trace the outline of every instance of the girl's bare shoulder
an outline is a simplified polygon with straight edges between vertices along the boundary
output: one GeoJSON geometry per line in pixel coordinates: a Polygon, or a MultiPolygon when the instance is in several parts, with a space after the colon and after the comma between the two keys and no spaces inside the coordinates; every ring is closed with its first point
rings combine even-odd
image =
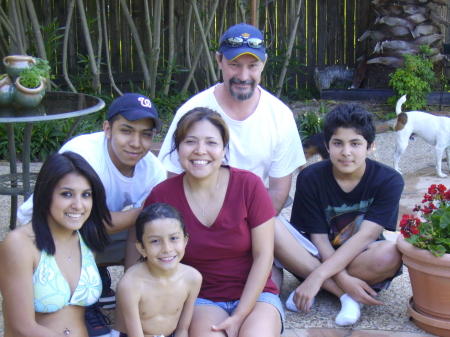
{"type": "Polygon", "coordinates": [[[28,248],[34,246],[35,240],[35,235],[33,230],[31,224],[27,224],[19,227],[8,233],[5,237],[1,244],[2,247],[7,248],[9,247],[18,249],[19,246],[21,249],[28,248]]]}

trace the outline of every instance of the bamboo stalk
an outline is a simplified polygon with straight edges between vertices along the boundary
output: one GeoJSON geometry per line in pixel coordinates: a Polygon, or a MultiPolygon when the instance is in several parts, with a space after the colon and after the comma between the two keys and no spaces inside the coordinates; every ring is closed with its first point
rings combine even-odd
{"type": "Polygon", "coordinates": [[[246,20],[245,9],[243,5],[242,1],[238,1],[238,6],[239,12],[241,16],[241,22],[244,22],[245,24],[246,20]]]}
{"type": "Polygon", "coordinates": [[[106,19],[105,4],[105,0],[102,0],[101,13],[101,20],[103,24],[105,48],[106,61],[108,73],[109,80],[112,87],[121,97],[123,94],[120,89],[116,86],[114,78],[112,74],[111,63],[109,48],[108,43],[108,39],[107,24],[106,19]]]}
{"type": "Polygon", "coordinates": [[[26,54],[24,48],[21,34],[20,33],[20,22],[18,17],[17,8],[17,4],[15,1],[11,1],[10,4],[9,8],[10,16],[11,23],[13,27],[17,27],[14,30],[14,35],[16,38],[16,44],[12,46],[12,52],[15,53],[14,49],[17,49],[19,54],[24,55],[26,54]]]}
{"type": "Polygon", "coordinates": [[[98,36],[97,47],[97,68],[99,69],[99,73],[101,73],[101,68],[100,70],[101,65],[102,55],[102,51],[103,37],[102,30],[103,32],[101,18],[102,17],[101,12],[100,0],[96,0],[96,8],[97,16],[98,20],[97,21],[98,36]]]}
{"type": "Polygon", "coordinates": [[[147,37],[149,49],[149,57],[148,66],[150,73],[151,84],[153,82],[151,70],[152,68],[151,64],[151,60],[153,59],[153,49],[152,51],[153,40],[151,24],[150,13],[148,2],[150,0],[144,0],[144,9],[145,21],[145,25],[147,32],[147,37]]]}
{"type": "MultiPolygon", "coordinates": [[[[0,7],[0,24],[2,24],[5,28],[13,44],[17,45],[17,40],[15,36],[15,32],[13,27],[9,19],[6,14],[3,10],[1,6],[0,7]]],[[[6,40],[5,43],[6,45],[6,40]]]]}
{"type": "Polygon", "coordinates": [[[73,15],[75,3],[75,0],[70,0],[70,1],[67,8],[67,13],[66,24],[65,28],[63,44],[62,61],[62,65],[63,77],[68,86],[72,92],[77,93],[77,91],[70,80],[68,76],[67,69],[67,61],[68,41],[69,35],[71,22],[73,15]]]}
{"type": "Polygon", "coordinates": [[[22,36],[23,47],[26,52],[29,48],[29,43],[28,38],[25,32],[25,22],[30,22],[27,18],[26,12],[27,10],[23,0],[19,0],[16,5],[18,19],[19,21],[18,27],[17,27],[20,33],[20,36],[22,36]]]}
{"type": "MultiPolygon", "coordinates": [[[[25,0],[25,4],[29,15],[28,16],[31,22],[34,36],[37,49],[38,57],[44,60],[47,60],[47,57],[43,38],[41,32],[40,26],[38,21],[37,16],[32,0],[25,0]]],[[[47,81],[45,85],[46,90],[51,90],[51,86],[50,81],[47,81]]]]}
{"type": "Polygon", "coordinates": [[[155,0],[155,4],[154,11],[155,11],[154,18],[154,43],[152,49],[151,79],[150,96],[153,100],[155,98],[156,90],[156,82],[158,66],[159,57],[160,53],[161,37],[161,22],[162,4],[162,0],[155,0]]]}
{"type": "Polygon", "coordinates": [[[89,29],[84,9],[83,0],[77,0],[77,7],[79,15],[86,46],[89,57],[89,61],[90,69],[92,76],[92,88],[96,91],[100,91],[100,86],[99,71],[97,67],[95,55],[93,49],[92,41],[91,41],[89,29]]]}
{"type": "MultiPolygon", "coordinates": [[[[197,66],[199,60],[202,55],[203,48],[203,44],[201,44],[198,48],[197,54],[191,67],[190,66],[190,71],[182,89],[182,92],[188,89],[190,82],[193,78],[193,76],[197,66]]],[[[207,29],[206,29],[208,36],[210,31],[215,14],[218,6],[219,0],[216,0],[216,1],[213,6],[213,9],[210,14],[209,20],[207,24],[207,29]]],[[[228,0],[224,0],[225,6],[228,0]]],[[[193,11],[193,5],[191,2],[191,7],[193,11]]]]}
{"type": "MultiPolygon", "coordinates": [[[[185,22],[185,52],[188,69],[190,69],[190,73],[188,74],[192,74],[196,67],[194,67],[192,63],[190,45],[191,47],[190,39],[191,41],[191,32],[190,28],[192,20],[192,10],[193,12],[192,6],[193,5],[189,6],[188,13],[185,22]]],[[[185,81],[182,91],[186,90],[189,85],[191,80],[193,83],[194,89],[197,93],[199,91],[197,83],[194,77],[192,76],[188,77],[185,81]]]]}
{"type": "Polygon", "coordinates": [[[144,84],[146,89],[150,89],[150,79],[149,72],[145,58],[145,54],[135,25],[126,3],[125,0],[120,0],[121,7],[125,16],[129,26],[135,43],[139,58],[142,68],[144,76],[144,84]]]}
{"type": "Polygon", "coordinates": [[[298,25],[300,17],[300,13],[303,0],[299,0],[298,6],[296,12],[296,17],[295,22],[290,32],[288,46],[283,65],[278,81],[277,86],[277,90],[275,95],[278,99],[280,97],[282,89],[282,87],[286,74],[288,65],[290,60],[293,47],[295,40],[298,25]]]}
{"type": "Polygon", "coordinates": [[[165,82],[165,86],[163,91],[165,95],[168,95],[170,87],[174,64],[174,48],[175,50],[174,42],[175,38],[174,15],[174,0],[169,0],[169,41],[168,45],[169,53],[167,61],[166,77],[165,82]]]}
{"type": "Polygon", "coordinates": [[[195,0],[191,0],[191,5],[192,3],[194,13],[197,21],[198,27],[201,37],[203,44],[203,48],[207,51],[205,54],[209,68],[211,72],[211,76],[214,83],[218,82],[215,72],[213,61],[211,56],[209,52],[209,46],[206,39],[206,36],[204,28],[203,28],[200,16],[195,0]]]}

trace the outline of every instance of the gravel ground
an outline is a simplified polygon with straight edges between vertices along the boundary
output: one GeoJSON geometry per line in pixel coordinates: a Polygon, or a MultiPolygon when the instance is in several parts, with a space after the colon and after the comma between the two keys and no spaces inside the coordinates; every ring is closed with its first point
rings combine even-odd
{"type": "MultiPolygon", "coordinates": [[[[353,326],[353,329],[371,329],[392,330],[408,332],[421,332],[409,318],[406,309],[406,303],[412,294],[407,271],[406,269],[403,275],[395,279],[388,291],[384,291],[379,294],[379,298],[385,305],[377,307],[366,306],[362,311],[362,316],[359,322],[353,326]]],[[[286,311],[286,328],[335,328],[334,319],[339,309],[339,300],[326,292],[320,292],[316,298],[316,302],[308,315],[286,311]]],[[[415,171],[428,166],[434,166],[435,156],[434,147],[417,138],[411,142],[400,161],[400,168],[406,176],[413,175],[415,171]]],[[[395,132],[385,132],[377,135],[376,140],[376,147],[370,157],[392,166],[392,159],[395,146],[395,132]]],[[[0,241],[9,231],[10,197],[0,195],[0,241]]],[[[285,272],[285,278],[281,295],[283,302],[292,290],[298,286],[299,282],[289,273],[285,272]]],[[[123,272],[123,267],[110,267],[114,289],[123,272]]],[[[0,174],[9,173],[9,163],[0,161],[0,174]]],[[[0,337],[3,337],[3,316],[0,311],[0,337]]],[[[289,219],[291,210],[289,207],[282,211],[282,215],[289,219]]],[[[113,322],[114,316],[114,309],[104,312],[113,322]]],[[[38,172],[40,163],[33,163],[30,170],[38,172]]],[[[294,175],[291,194],[293,198],[296,177],[294,175]]],[[[443,172],[448,171],[447,164],[443,162],[443,172]]],[[[309,163],[314,162],[318,158],[312,158],[309,163]]],[[[19,196],[19,205],[23,202],[19,196]]],[[[22,169],[19,164],[18,170],[22,169]]]]}

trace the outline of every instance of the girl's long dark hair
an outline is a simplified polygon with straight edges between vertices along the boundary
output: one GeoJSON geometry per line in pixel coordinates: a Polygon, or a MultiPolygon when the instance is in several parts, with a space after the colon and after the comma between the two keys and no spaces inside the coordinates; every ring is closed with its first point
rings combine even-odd
{"type": "Polygon", "coordinates": [[[55,245],[47,220],[50,210],[54,190],[59,181],[65,177],[68,173],[78,173],[87,179],[91,185],[93,205],[90,215],[79,231],[87,246],[92,250],[96,252],[102,252],[110,242],[106,229],[105,224],[112,227],[111,215],[106,204],[106,197],[103,185],[98,175],[83,157],[73,152],[70,151],[62,153],[55,153],[48,158],[43,165],[38,175],[33,196],[33,204],[32,227],[36,236],[36,245],[39,250],[44,250],[51,255],[55,255],[55,245]]]}

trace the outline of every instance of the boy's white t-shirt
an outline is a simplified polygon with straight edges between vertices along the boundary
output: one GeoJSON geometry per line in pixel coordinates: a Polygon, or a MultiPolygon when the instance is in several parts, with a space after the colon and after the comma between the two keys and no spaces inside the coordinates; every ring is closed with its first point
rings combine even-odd
{"type": "Polygon", "coordinates": [[[281,178],[291,173],[306,162],[304,155],[300,138],[292,112],[284,103],[260,87],[261,93],[260,99],[257,107],[253,114],[243,121],[238,121],[231,118],[221,109],[214,95],[215,85],[193,97],[179,108],[170,126],[158,156],[167,171],[177,173],[184,172],[178,160],[178,155],[176,150],[169,155],[173,142],[173,134],[181,117],[189,111],[197,107],[206,107],[218,112],[227,123],[230,133],[229,151],[226,155],[230,166],[250,171],[259,176],[265,183],[268,177],[281,178]]]}
{"type": "MultiPolygon", "coordinates": [[[[150,193],[153,187],[166,179],[166,171],[158,159],[150,152],[145,156],[136,164],[133,177],[126,177],[121,174],[112,162],[107,149],[107,140],[103,131],[96,133],[81,135],[71,140],[62,147],[59,151],[61,153],[71,151],[80,154],[93,168],[99,176],[104,186],[106,194],[106,201],[108,208],[111,212],[121,211],[128,206],[139,207],[150,193]]],[[[18,209],[18,218],[21,223],[25,224],[31,221],[33,205],[33,199],[32,196],[18,209]]]]}

